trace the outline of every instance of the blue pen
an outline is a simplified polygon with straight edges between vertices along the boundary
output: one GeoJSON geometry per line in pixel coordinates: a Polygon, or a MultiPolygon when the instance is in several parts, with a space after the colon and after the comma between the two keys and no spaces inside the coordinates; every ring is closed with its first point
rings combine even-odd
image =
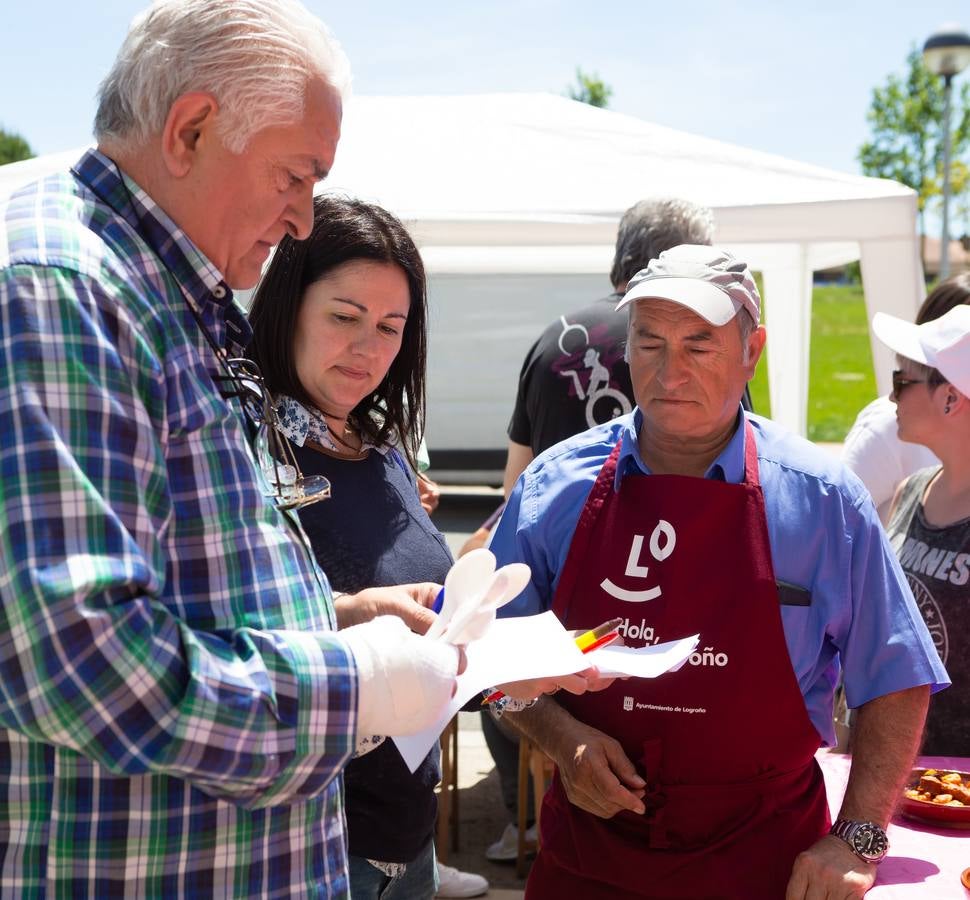
{"type": "Polygon", "coordinates": [[[442,587],[437,594],[431,610],[436,614],[440,613],[443,606],[444,598],[444,587],[442,587]]]}

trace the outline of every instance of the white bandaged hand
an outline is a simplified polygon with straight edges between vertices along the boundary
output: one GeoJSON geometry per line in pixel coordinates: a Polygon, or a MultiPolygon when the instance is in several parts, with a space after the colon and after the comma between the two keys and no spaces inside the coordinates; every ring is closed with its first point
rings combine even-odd
{"type": "Polygon", "coordinates": [[[358,735],[389,735],[400,736],[418,733],[435,722],[452,696],[460,657],[457,647],[448,643],[426,640],[416,635],[396,616],[380,616],[368,622],[341,630],[340,635],[348,644],[354,656],[358,671],[358,735]]]}

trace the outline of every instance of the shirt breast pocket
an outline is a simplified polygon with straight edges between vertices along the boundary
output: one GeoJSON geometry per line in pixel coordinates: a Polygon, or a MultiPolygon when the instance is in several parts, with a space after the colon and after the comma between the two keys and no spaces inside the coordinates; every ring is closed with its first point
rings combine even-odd
{"type": "Polygon", "coordinates": [[[778,592],[779,602],[780,606],[805,607],[810,607],[812,599],[811,593],[808,589],[783,581],[777,580],[776,584],[778,592]]]}

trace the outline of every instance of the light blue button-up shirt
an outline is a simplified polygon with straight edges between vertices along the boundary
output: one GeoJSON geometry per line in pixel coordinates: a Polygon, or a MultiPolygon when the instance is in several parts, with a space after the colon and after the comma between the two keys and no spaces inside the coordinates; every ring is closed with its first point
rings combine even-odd
{"type": "MultiPolygon", "coordinates": [[[[850,708],[885,694],[928,683],[934,692],[950,683],[863,483],[829,454],[762,417],[746,414],[754,427],[775,578],[810,591],[810,605],[780,607],[791,661],[811,720],[825,743],[833,744],[832,701],[841,666],[850,708]]],[[[624,478],[651,475],[641,457],[637,437],[643,416],[638,410],[551,447],[535,459],[516,484],[490,546],[500,565],[518,560],[532,567],[532,580],[523,593],[499,612],[506,616],[535,614],[550,608],[580,514],[597,475],[618,440],[623,439],[614,486],[619,491],[624,478]]],[[[744,477],[745,428],[739,428],[704,476],[738,484],[744,477]]]]}

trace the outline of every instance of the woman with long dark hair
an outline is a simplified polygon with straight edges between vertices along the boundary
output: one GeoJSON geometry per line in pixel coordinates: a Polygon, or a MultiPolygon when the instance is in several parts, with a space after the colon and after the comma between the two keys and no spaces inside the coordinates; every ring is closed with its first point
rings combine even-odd
{"type": "MultiPolygon", "coordinates": [[[[385,612],[404,614],[414,629],[425,630],[434,615],[420,604],[429,605],[453,561],[448,546],[421,506],[415,482],[415,459],[424,422],[427,306],[424,268],[417,249],[401,223],[385,209],[357,200],[327,195],[316,199],[313,230],[306,242],[284,238],[255,295],[250,315],[255,337],[250,350],[276,403],[279,422],[303,474],[325,476],[333,486],[330,500],[300,510],[301,522],[317,557],[339,595],[335,602],[340,628],[385,612]],[[366,588],[402,585],[399,607],[388,609],[384,600],[370,600],[366,588]]],[[[352,900],[425,900],[434,896],[441,871],[440,897],[472,897],[486,892],[486,879],[435,864],[433,841],[436,806],[434,788],[440,777],[437,746],[412,775],[392,742],[387,740],[350,763],[345,772],[352,900]]]]}

